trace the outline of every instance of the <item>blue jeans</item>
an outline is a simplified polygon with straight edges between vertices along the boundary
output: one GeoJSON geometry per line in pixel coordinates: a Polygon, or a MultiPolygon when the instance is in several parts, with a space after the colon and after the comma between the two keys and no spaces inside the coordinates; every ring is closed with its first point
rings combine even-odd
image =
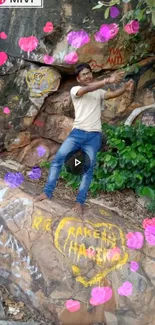
{"type": "Polygon", "coordinates": [[[80,150],[87,154],[90,160],[89,168],[84,172],[79,189],[77,196],[76,201],[82,204],[85,202],[87,195],[88,190],[92,180],[93,174],[93,170],[96,163],[96,153],[100,150],[102,142],[102,132],[89,132],[81,130],[74,128],[63,143],[56,154],[51,164],[48,179],[43,191],[47,196],[49,198],[51,198],[57,182],[62,167],[68,154],[72,152],[80,150]]]}

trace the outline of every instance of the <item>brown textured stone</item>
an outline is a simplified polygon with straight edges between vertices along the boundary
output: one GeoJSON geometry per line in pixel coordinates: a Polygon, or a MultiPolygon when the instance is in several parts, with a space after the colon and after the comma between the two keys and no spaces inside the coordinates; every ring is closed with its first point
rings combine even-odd
{"type": "Polygon", "coordinates": [[[64,90],[59,90],[57,94],[54,94],[48,97],[45,101],[43,108],[45,107],[45,112],[49,114],[50,115],[56,115],[54,114],[70,116],[73,111],[73,106],[70,95],[70,92],[64,90]]]}
{"type": "Polygon", "coordinates": [[[10,133],[6,136],[5,143],[5,148],[8,150],[6,151],[11,151],[15,149],[17,149],[23,147],[24,147],[30,143],[30,141],[31,137],[30,132],[26,131],[25,132],[21,132],[13,137],[14,136],[10,133]]]}
{"type": "Polygon", "coordinates": [[[49,158],[51,159],[55,154],[57,151],[59,147],[59,144],[53,141],[51,141],[46,139],[38,138],[40,139],[32,140],[30,144],[19,151],[12,151],[12,153],[10,153],[9,157],[16,159],[16,160],[25,165],[32,167],[40,164],[41,161],[45,161],[49,158]],[[44,155],[40,157],[38,154],[37,149],[40,146],[44,147],[46,151],[44,155]]]}
{"type": "Polygon", "coordinates": [[[66,138],[69,133],[71,132],[73,124],[73,119],[68,117],[55,115],[52,115],[48,117],[44,130],[44,137],[59,142],[57,143],[62,143],[66,138]]]}

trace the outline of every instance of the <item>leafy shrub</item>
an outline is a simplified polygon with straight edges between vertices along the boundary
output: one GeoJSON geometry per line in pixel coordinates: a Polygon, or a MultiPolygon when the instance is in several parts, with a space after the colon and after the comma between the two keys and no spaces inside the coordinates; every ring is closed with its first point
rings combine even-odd
{"type": "MultiPolygon", "coordinates": [[[[155,127],[147,127],[141,123],[134,126],[126,126],[122,125],[118,126],[103,124],[102,128],[104,133],[107,135],[107,139],[108,151],[104,152],[100,151],[97,155],[97,161],[92,182],[90,188],[91,193],[95,195],[100,191],[105,191],[109,192],[117,190],[122,190],[128,188],[132,189],[138,192],[142,187],[146,186],[155,190],[155,127]]],[[[80,182],[79,178],[68,173],[64,167],[61,173],[62,178],[67,182],[66,186],[71,186],[75,189],[79,186],[80,182]]]]}
{"type": "Polygon", "coordinates": [[[155,190],[151,189],[150,187],[144,186],[145,187],[141,187],[138,192],[139,194],[140,195],[145,197],[149,199],[149,204],[148,202],[147,207],[149,211],[155,213],[155,190]]]}

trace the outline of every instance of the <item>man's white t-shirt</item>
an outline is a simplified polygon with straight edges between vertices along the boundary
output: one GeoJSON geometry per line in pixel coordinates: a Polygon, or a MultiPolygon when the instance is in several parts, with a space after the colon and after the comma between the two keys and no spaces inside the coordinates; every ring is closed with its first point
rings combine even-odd
{"type": "Polygon", "coordinates": [[[75,119],[73,124],[73,128],[82,129],[80,130],[89,131],[101,131],[101,112],[104,108],[103,103],[104,96],[106,92],[105,90],[101,89],[96,90],[83,95],[84,96],[77,96],[77,93],[81,86],[76,86],[72,88],[70,92],[75,111],[75,119]]]}

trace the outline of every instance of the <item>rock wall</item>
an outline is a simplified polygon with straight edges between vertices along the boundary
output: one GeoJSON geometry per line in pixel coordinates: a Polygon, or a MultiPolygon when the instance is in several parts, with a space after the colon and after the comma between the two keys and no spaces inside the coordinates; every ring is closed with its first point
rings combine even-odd
{"type": "MultiPolygon", "coordinates": [[[[1,77],[0,90],[1,94],[0,101],[0,151],[8,157],[28,166],[35,166],[43,160],[51,160],[54,155],[71,130],[74,116],[74,109],[71,101],[70,92],[71,86],[78,84],[73,76],[69,81],[61,80],[61,74],[55,68],[47,67],[40,67],[26,63],[22,63],[22,69],[20,69],[16,60],[10,62],[10,68],[1,77]],[[39,158],[35,150],[39,145],[44,147],[46,153],[39,158]]],[[[136,74],[133,73],[126,77],[126,80],[130,78],[134,79],[134,88],[132,93],[126,93],[122,96],[105,102],[105,108],[102,112],[102,121],[109,123],[118,123],[125,120],[135,108],[153,104],[155,101],[154,93],[155,85],[155,74],[154,70],[155,62],[155,56],[142,60],[139,64],[139,72],[136,74]]],[[[105,90],[116,89],[116,85],[110,86],[106,85],[105,90]]]]}
{"type": "Polygon", "coordinates": [[[155,283],[154,279],[155,255],[155,219],[145,219],[140,229],[124,220],[108,210],[97,206],[90,206],[82,219],[71,210],[70,203],[47,200],[39,203],[34,203],[33,198],[16,187],[12,188],[11,182],[0,180],[0,282],[4,284],[17,300],[23,301],[31,308],[35,308],[54,324],[73,325],[90,325],[95,324],[114,325],[155,325],[154,313],[155,299],[155,283]]]}
{"type": "MultiPolygon", "coordinates": [[[[137,1],[123,2],[115,8],[115,12],[111,12],[108,19],[103,18],[105,9],[99,10],[91,10],[96,4],[96,0],[84,1],[79,0],[69,1],[44,0],[44,9],[12,9],[0,8],[0,151],[7,151],[10,157],[20,162],[34,166],[38,161],[31,149],[35,150],[36,143],[45,146],[46,155],[41,158],[51,159],[72,128],[74,112],[69,93],[72,86],[76,84],[76,80],[71,75],[74,70],[75,64],[82,61],[89,62],[94,72],[100,71],[100,77],[111,73],[111,70],[125,67],[131,57],[132,44],[127,47],[125,42],[129,39],[129,30],[125,28],[125,20],[121,21],[124,27],[123,32],[119,30],[120,19],[127,11],[135,8],[137,1]],[[64,77],[64,72],[70,75],[64,77]]],[[[150,45],[150,58],[141,61],[141,56],[137,53],[138,70],[135,74],[135,65],[132,72],[126,74],[126,79],[133,78],[135,86],[132,94],[125,93],[122,97],[105,102],[105,109],[102,113],[103,121],[114,123],[122,121],[137,107],[154,103],[155,66],[155,58],[151,53],[155,52],[155,36],[148,23],[132,26],[132,33],[138,32],[143,41],[150,45]]],[[[110,89],[109,85],[105,89],[110,89]]]]}

